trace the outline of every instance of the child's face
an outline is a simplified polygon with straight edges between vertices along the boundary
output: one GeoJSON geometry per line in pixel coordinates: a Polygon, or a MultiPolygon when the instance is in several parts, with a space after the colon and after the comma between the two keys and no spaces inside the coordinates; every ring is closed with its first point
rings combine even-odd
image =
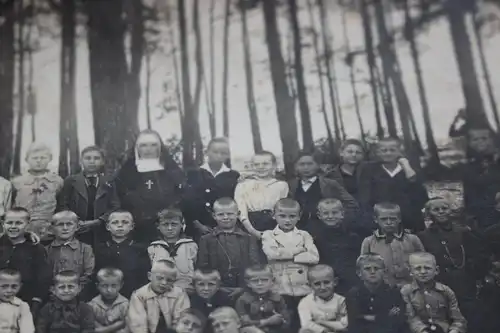
{"type": "Polygon", "coordinates": [[[237,321],[236,319],[229,315],[221,314],[219,315],[213,319],[212,324],[213,329],[214,333],[238,333],[239,331],[240,326],[237,321]]]}
{"type": "Polygon", "coordinates": [[[29,167],[29,170],[36,171],[42,171],[47,170],[48,164],[49,164],[51,160],[51,156],[49,152],[45,151],[37,151],[29,154],[26,159],[29,167]]]}
{"type": "Polygon", "coordinates": [[[177,324],[175,330],[176,333],[201,333],[203,330],[202,323],[199,318],[191,314],[186,314],[182,315],[177,324]]]}
{"type": "Polygon", "coordinates": [[[309,283],[313,291],[314,295],[324,300],[328,300],[333,296],[335,289],[336,282],[335,278],[331,272],[326,270],[322,272],[320,271],[316,271],[309,273],[309,283]]]}
{"type": "Polygon", "coordinates": [[[101,153],[97,151],[88,151],[82,155],[82,162],[81,160],[82,166],[84,171],[90,173],[95,173],[100,171],[103,167],[105,162],[101,153]]]}
{"type": "Polygon", "coordinates": [[[72,277],[57,277],[57,281],[52,288],[52,292],[55,297],[62,301],[67,302],[72,300],[76,298],[80,292],[80,284],[78,280],[72,277]]]}
{"type": "Polygon", "coordinates": [[[120,289],[121,289],[123,285],[122,281],[120,277],[107,277],[105,278],[99,278],[98,285],[97,283],[97,288],[99,292],[103,299],[108,300],[114,300],[118,297],[120,289]]]}
{"type": "Polygon", "coordinates": [[[0,274],[0,301],[9,301],[13,299],[17,294],[20,290],[21,286],[21,283],[20,276],[16,276],[6,275],[2,274],[1,276],[0,274]]]}
{"type": "Polygon", "coordinates": [[[63,219],[59,218],[61,219],[56,219],[52,224],[52,228],[54,235],[56,239],[64,241],[69,240],[73,238],[78,228],[78,222],[70,219],[63,219]]]}
{"type": "Polygon", "coordinates": [[[490,132],[487,130],[469,130],[469,144],[470,148],[476,152],[488,152],[492,149],[493,145],[493,141],[490,132]]]}
{"type": "Polygon", "coordinates": [[[200,297],[207,300],[214,296],[217,291],[219,290],[220,286],[220,282],[218,278],[207,276],[208,277],[203,277],[194,282],[194,286],[197,293],[200,297]]]}
{"type": "Polygon", "coordinates": [[[399,211],[389,210],[380,209],[376,211],[376,222],[378,225],[380,230],[385,234],[394,234],[398,232],[401,220],[399,211]]]}
{"type": "Polygon", "coordinates": [[[260,295],[265,294],[270,291],[273,286],[274,282],[273,275],[269,272],[262,272],[258,273],[254,273],[246,279],[247,286],[255,293],[260,295]]]}
{"type": "Polygon", "coordinates": [[[149,279],[151,288],[155,293],[159,294],[163,294],[171,291],[176,280],[177,276],[175,271],[164,269],[158,269],[153,271],[148,274],[149,279]]]}
{"type": "Polygon", "coordinates": [[[352,145],[347,145],[341,152],[340,154],[344,163],[349,164],[355,165],[360,163],[363,159],[364,155],[362,148],[357,145],[351,144],[352,145]]]}
{"type": "Polygon", "coordinates": [[[452,214],[452,210],[450,204],[444,200],[436,200],[431,203],[429,208],[428,209],[428,213],[432,221],[438,223],[445,223],[449,221],[452,214]]]}
{"type": "Polygon", "coordinates": [[[287,232],[293,230],[300,219],[300,208],[296,207],[290,207],[292,208],[277,206],[274,213],[274,219],[276,220],[277,224],[281,230],[287,232]]]}
{"type": "Polygon", "coordinates": [[[217,142],[210,145],[210,147],[207,151],[207,157],[209,162],[214,163],[224,163],[229,159],[230,153],[229,145],[226,143],[221,142],[217,142]]]}
{"type": "Polygon", "coordinates": [[[399,143],[390,141],[388,142],[382,142],[378,144],[377,151],[377,155],[383,163],[394,163],[398,161],[401,156],[401,149],[399,143]]]}
{"type": "Polygon", "coordinates": [[[318,218],[327,225],[332,226],[336,226],[340,225],[343,221],[344,217],[344,211],[341,206],[336,205],[332,205],[320,204],[318,207],[318,218]]]}
{"type": "Polygon", "coordinates": [[[112,236],[123,238],[123,237],[127,237],[134,227],[134,224],[131,216],[127,213],[111,213],[108,223],[106,225],[106,229],[110,232],[112,236]]]}
{"type": "Polygon", "coordinates": [[[213,216],[216,222],[218,227],[224,230],[230,230],[234,229],[238,219],[239,212],[236,203],[228,206],[224,206],[214,205],[214,211],[213,216]]]}
{"type": "Polygon", "coordinates": [[[296,171],[301,178],[310,178],[316,176],[319,170],[319,165],[314,159],[312,156],[302,156],[296,163],[295,165],[296,171]]]}
{"type": "Polygon", "coordinates": [[[362,281],[374,285],[380,284],[383,280],[385,269],[380,263],[367,261],[363,264],[358,271],[358,275],[362,281]]]}
{"type": "Polygon", "coordinates": [[[6,234],[8,238],[13,239],[17,239],[24,236],[25,230],[29,223],[29,218],[27,214],[23,212],[7,212],[5,216],[5,220],[3,222],[3,227],[6,234]]]}
{"type": "Polygon", "coordinates": [[[271,156],[267,155],[257,155],[252,158],[252,164],[254,171],[258,177],[265,178],[263,177],[268,177],[272,176],[276,168],[276,166],[273,162],[271,156]]]}
{"type": "Polygon", "coordinates": [[[438,269],[435,262],[431,258],[423,257],[410,257],[409,265],[410,267],[410,272],[417,282],[426,283],[430,282],[434,280],[438,273],[438,269]]]}
{"type": "Polygon", "coordinates": [[[178,239],[182,231],[182,228],[183,224],[181,218],[167,218],[169,219],[164,219],[158,222],[158,229],[164,238],[169,239],[178,239]]]}

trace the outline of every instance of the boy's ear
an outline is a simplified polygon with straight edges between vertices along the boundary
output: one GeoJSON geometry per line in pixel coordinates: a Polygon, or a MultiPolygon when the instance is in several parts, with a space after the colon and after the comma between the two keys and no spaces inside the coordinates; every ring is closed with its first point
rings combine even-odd
{"type": "Polygon", "coordinates": [[[334,287],[335,286],[339,285],[338,284],[338,280],[339,281],[338,277],[335,276],[333,280],[334,287]]]}
{"type": "Polygon", "coordinates": [[[437,264],[436,266],[436,274],[437,276],[440,272],[440,268],[437,264]]]}
{"type": "Polygon", "coordinates": [[[152,276],[151,272],[148,272],[147,275],[149,281],[151,281],[152,277],[152,276]]]}

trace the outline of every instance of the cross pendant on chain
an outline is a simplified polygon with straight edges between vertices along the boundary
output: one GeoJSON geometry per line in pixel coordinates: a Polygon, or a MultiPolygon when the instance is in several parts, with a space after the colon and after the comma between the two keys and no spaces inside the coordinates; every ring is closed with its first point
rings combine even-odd
{"type": "Polygon", "coordinates": [[[155,182],[153,182],[150,180],[148,180],[145,184],[148,188],[148,190],[151,190],[151,188],[154,183],[155,182]]]}

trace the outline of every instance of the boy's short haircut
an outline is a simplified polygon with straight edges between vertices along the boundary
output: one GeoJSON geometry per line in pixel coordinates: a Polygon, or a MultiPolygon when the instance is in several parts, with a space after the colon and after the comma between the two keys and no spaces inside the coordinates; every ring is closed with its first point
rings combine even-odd
{"type": "Polygon", "coordinates": [[[346,139],[342,144],[340,148],[340,151],[342,151],[351,145],[354,145],[360,148],[363,152],[364,154],[365,150],[363,143],[360,140],[356,139],[346,139]]]}
{"type": "Polygon", "coordinates": [[[119,278],[122,283],[123,281],[124,275],[122,271],[120,269],[112,267],[104,267],[106,268],[102,268],[97,272],[96,276],[99,283],[100,282],[105,279],[108,278],[119,278]]]}
{"type": "Polygon", "coordinates": [[[327,198],[320,200],[317,206],[318,211],[321,205],[322,206],[333,206],[336,208],[338,207],[342,209],[344,208],[342,203],[339,199],[331,198],[327,198]]]}
{"type": "Polygon", "coordinates": [[[424,209],[427,213],[431,207],[432,204],[436,201],[442,201],[446,202],[451,208],[451,202],[447,199],[443,197],[436,196],[431,198],[425,203],[424,208],[424,209]]]}
{"type": "Polygon", "coordinates": [[[220,307],[211,312],[208,317],[210,322],[213,322],[216,318],[221,316],[223,315],[233,319],[239,324],[241,323],[240,318],[238,314],[235,309],[232,308],[227,306],[223,306],[225,307],[220,307]]]}
{"type": "Polygon", "coordinates": [[[5,269],[0,269],[0,277],[3,276],[15,277],[21,280],[21,273],[17,270],[9,268],[3,268],[5,269]]]}
{"type": "Polygon", "coordinates": [[[402,149],[402,143],[400,139],[396,137],[386,137],[379,139],[376,145],[378,148],[380,144],[387,143],[396,143],[400,149],[401,147],[402,149]]]}
{"type": "Polygon", "coordinates": [[[126,210],[118,209],[119,210],[115,210],[109,214],[107,221],[108,222],[112,220],[112,216],[118,214],[125,214],[129,215],[130,218],[133,223],[134,221],[133,216],[130,212],[126,210]]]}
{"type": "Polygon", "coordinates": [[[14,213],[21,213],[26,215],[29,221],[30,219],[30,214],[29,212],[26,208],[17,206],[13,206],[5,212],[4,216],[11,212],[14,213]]]}
{"type": "Polygon", "coordinates": [[[382,202],[374,205],[374,215],[377,216],[379,211],[382,210],[396,211],[400,214],[398,215],[401,216],[401,209],[399,205],[394,203],[388,202],[382,202]]]}
{"type": "Polygon", "coordinates": [[[264,273],[269,274],[272,278],[273,274],[273,273],[269,265],[261,264],[257,264],[259,265],[254,265],[246,268],[244,272],[244,277],[245,279],[249,279],[253,274],[264,273]]]}
{"type": "Polygon", "coordinates": [[[206,326],[208,318],[200,311],[194,308],[189,308],[181,312],[180,316],[180,320],[183,316],[189,315],[196,317],[200,322],[202,327],[202,330],[206,326]]]}
{"type": "Polygon", "coordinates": [[[171,261],[173,260],[168,260],[164,259],[162,260],[158,260],[153,262],[151,266],[151,272],[153,272],[161,268],[165,268],[173,273],[177,274],[177,268],[175,262],[171,261]]]}
{"type": "Polygon", "coordinates": [[[67,210],[65,211],[61,211],[53,215],[52,220],[52,224],[53,224],[59,219],[69,219],[78,224],[79,219],[77,214],[72,211],[67,210]]]}
{"type": "Polygon", "coordinates": [[[263,150],[261,151],[256,152],[254,156],[268,156],[270,157],[273,164],[277,164],[277,159],[275,155],[272,152],[263,150]]]}
{"type": "Polygon", "coordinates": [[[322,272],[327,272],[331,274],[335,279],[335,272],[333,268],[331,266],[323,264],[313,265],[309,270],[308,269],[307,276],[309,282],[313,273],[322,272]]]}
{"type": "Polygon", "coordinates": [[[274,210],[275,211],[279,208],[284,208],[295,209],[295,208],[301,211],[301,207],[298,201],[295,200],[291,198],[283,198],[279,200],[275,203],[274,210]]]}
{"type": "Polygon", "coordinates": [[[194,271],[193,278],[193,282],[196,282],[208,277],[212,277],[218,281],[220,282],[222,280],[221,275],[219,271],[214,269],[197,269],[194,271]]]}
{"type": "Polygon", "coordinates": [[[213,205],[213,210],[214,210],[216,206],[223,207],[228,207],[233,206],[233,205],[237,207],[237,204],[235,200],[229,197],[223,197],[216,200],[213,205]]]}
{"type": "Polygon", "coordinates": [[[64,278],[71,279],[78,283],[80,282],[80,275],[78,272],[70,270],[65,270],[55,274],[53,278],[53,284],[56,285],[59,281],[60,278],[64,278]]]}
{"type": "Polygon", "coordinates": [[[46,152],[49,156],[51,160],[52,158],[52,151],[49,146],[43,143],[35,142],[31,144],[28,149],[25,156],[25,159],[28,159],[31,154],[41,152],[46,152]]]}
{"type": "Polygon", "coordinates": [[[106,157],[104,150],[98,146],[96,145],[92,145],[84,148],[81,152],[81,157],[83,157],[86,153],[91,152],[98,152],[101,156],[104,161],[106,157]]]}
{"type": "Polygon", "coordinates": [[[318,153],[313,150],[301,150],[297,155],[297,156],[295,159],[294,164],[298,162],[302,157],[312,157],[313,159],[318,165],[321,164],[320,155],[319,157],[318,153]]]}
{"type": "Polygon", "coordinates": [[[385,262],[382,256],[376,253],[367,253],[359,256],[356,261],[356,268],[358,271],[367,263],[375,263],[379,265],[384,269],[386,268],[385,263],[385,262]]]}
{"type": "Polygon", "coordinates": [[[412,258],[421,258],[428,259],[432,260],[434,265],[437,266],[437,262],[435,257],[432,253],[426,252],[413,252],[415,253],[411,253],[408,258],[408,264],[410,264],[412,258]]]}
{"type": "Polygon", "coordinates": [[[227,138],[223,137],[215,137],[210,140],[207,146],[207,150],[209,150],[214,144],[221,143],[229,145],[229,140],[227,138]]]}
{"type": "Polygon", "coordinates": [[[175,206],[171,206],[171,207],[166,208],[157,213],[157,216],[156,223],[158,223],[164,220],[172,219],[177,218],[181,220],[181,223],[184,223],[183,214],[180,208],[179,208],[175,206]]]}

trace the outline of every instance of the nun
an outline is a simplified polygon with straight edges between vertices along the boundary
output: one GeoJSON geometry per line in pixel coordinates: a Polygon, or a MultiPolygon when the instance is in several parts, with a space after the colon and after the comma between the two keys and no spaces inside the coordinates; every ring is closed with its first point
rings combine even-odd
{"type": "Polygon", "coordinates": [[[122,209],[129,211],[134,216],[135,228],[132,238],[138,242],[149,243],[157,239],[158,233],[156,226],[156,218],[159,211],[170,206],[181,204],[184,176],[182,170],[173,159],[168,150],[164,145],[159,134],[152,130],[144,130],[138,136],[133,151],[126,159],[119,170],[116,177],[116,187],[119,198],[122,204],[122,209]]]}

